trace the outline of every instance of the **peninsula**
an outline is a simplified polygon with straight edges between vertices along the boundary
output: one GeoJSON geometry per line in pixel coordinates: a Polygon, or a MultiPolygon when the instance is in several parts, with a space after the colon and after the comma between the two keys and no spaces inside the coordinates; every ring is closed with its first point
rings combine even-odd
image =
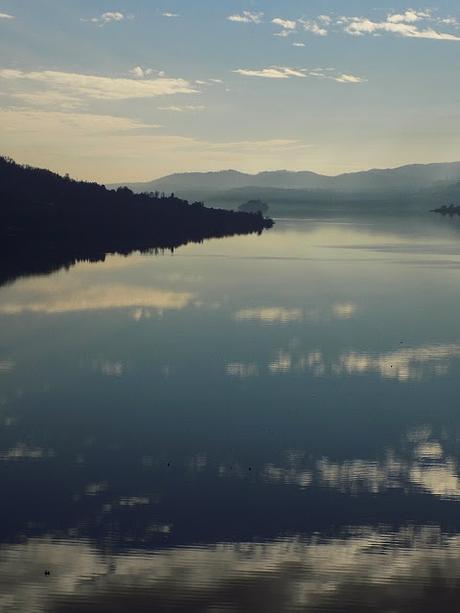
{"type": "Polygon", "coordinates": [[[45,272],[85,259],[100,259],[109,253],[127,253],[137,250],[171,249],[188,242],[200,242],[206,238],[221,237],[237,234],[258,233],[273,226],[273,221],[260,214],[237,212],[206,207],[200,202],[191,203],[175,196],[157,192],[136,194],[126,187],[111,190],[99,184],[74,180],[43,169],[21,165],[6,157],[0,157],[0,254],[3,263],[0,283],[22,274],[45,272]]]}

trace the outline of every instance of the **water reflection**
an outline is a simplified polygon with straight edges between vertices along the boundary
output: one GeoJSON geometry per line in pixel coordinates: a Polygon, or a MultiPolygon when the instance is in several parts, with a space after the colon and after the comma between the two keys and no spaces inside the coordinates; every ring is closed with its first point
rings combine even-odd
{"type": "Polygon", "coordinates": [[[8,611],[60,611],[175,610],[181,611],[387,610],[456,610],[459,573],[460,423],[458,411],[459,344],[458,313],[460,250],[457,236],[445,224],[419,229],[386,219],[382,222],[282,222],[262,237],[239,237],[184,247],[174,255],[110,257],[103,262],[81,263],[47,277],[22,279],[0,289],[0,477],[2,484],[0,515],[0,607],[8,611]]]}
{"type": "Polygon", "coordinates": [[[111,309],[132,309],[132,315],[134,319],[138,319],[149,314],[149,309],[160,311],[171,309],[182,309],[189,305],[193,298],[193,293],[168,291],[154,288],[139,287],[127,284],[103,284],[99,286],[86,287],[64,286],[58,289],[55,283],[44,280],[42,281],[24,281],[19,291],[11,290],[5,292],[4,299],[0,305],[0,314],[7,315],[15,315],[27,312],[49,314],[69,313],[83,311],[93,311],[111,309]]]}
{"type": "Polygon", "coordinates": [[[237,363],[226,364],[225,370],[228,375],[244,377],[256,376],[261,372],[266,371],[272,374],[279,374],[311,372],[315,377],[353,375],[376,374],[386,379],[396,379],[401,382],[412,380],[420,380],[427,376],[442,376],[447,374],[452,361],[460,358],[460,344],[442,345],[430,345],[412,348],[403,348],[382,353],[347,351],[335,358],[327,358],[321,350],[311,351],[305,354],[300,351],[297,343],[293,342],[287,350],[281,349],[276,351],[271,361],[264,365],[237,363]]]}
{"type": "Polygon", "coordinates": [[[294,537],[261,543],[217,544],[211,547],[176,548],[151,554],[138,549],[118,554],[98,552],[88,542],[56,541],[49,539],[32,539],[20,544],[4,547],[0,553],[1,599],[2,610],[29,611],[125,611],[128,607],[138,611],[234,611],[248,613],[256,610],[277,613],[285,611],[372,611],[400,611],[457,610],[460,603],[460,535],[442,532],[436,525],[395,529],[359,527],[332,538],[319,534],[309,539],[294,537]],[[43,576],[46,568],[50,574],[43,576]]]}
{"type": "Polygon", "coordinates": [[[286,324],[293,322],[312,322],[327,321],[330,319],[350,319],[355,316],[359,309],[358,305],[348,302],[333,304],[325,310],[319,307],[307,309],[299,308],[291,308],[280,306],[271,306],[247,308],[241,309],[237,311],[234,317],[236,321],[249,322],[260,322],[267,325],[286,324]]]}

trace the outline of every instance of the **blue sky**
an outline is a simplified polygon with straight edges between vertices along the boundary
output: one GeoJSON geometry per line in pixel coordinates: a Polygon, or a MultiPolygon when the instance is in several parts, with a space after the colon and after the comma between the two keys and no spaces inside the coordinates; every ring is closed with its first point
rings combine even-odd
{"type": "Polygon", "coordinates": [[[393,2],[288,0],[164,0],[0,0],[0,122],[1,152],[27,163],[45,166],[81,178],[109,181],[146,180],[172,172],[234,168],[250,172],[269,169],[307,169],[330,174],[373,167],[385,167],[414,162],[451,161],[460,159],[460,90],[459,67],[460,39],[460,5],[447,0],[434,4],[393,2]]]}

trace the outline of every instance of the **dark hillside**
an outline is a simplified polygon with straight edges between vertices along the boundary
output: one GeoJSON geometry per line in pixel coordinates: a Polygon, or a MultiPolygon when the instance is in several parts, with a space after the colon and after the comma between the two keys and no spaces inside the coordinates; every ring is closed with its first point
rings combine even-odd
{"type": "Polygon", "coordinates": [[[199,201],[192,204],[173,195],[155,194],[134,194],[127,188],[109,190],[99,184],[72,180],[46,170],[18,165],[11,159],[0,157],[0,254],[2,262],[0,282],[16,277],[20,271],[16,270],[19,262],[21,270],[30,268],[30,272],[37,272],[37,263],[44,259],[39,269],[55,268],[80,259],[98,259],[108,253],[172,247],[189,242],[241,233],[260,232],[274,223],[261,215],[206,208],[199,201]]]}

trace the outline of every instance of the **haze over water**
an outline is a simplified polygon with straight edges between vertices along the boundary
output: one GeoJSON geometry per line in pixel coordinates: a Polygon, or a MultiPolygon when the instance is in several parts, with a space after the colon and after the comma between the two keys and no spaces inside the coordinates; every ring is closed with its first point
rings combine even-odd
{"type": "Polygon", "coordinates": [[[460,367],[459,301],[460,239],[457,222],[428,215],[417,218],[382,218],[278,220],[274,229],[262,234],[208,241],[179,248],[174,254],[113,256],[100,263],[82,263],[50,275],[23,278],[0,288],[0,468],[2,487],[0,514],[0,610],[5,611],[265,611],[402,611],[457,610],[460,599],[460,514],[458,379],[460,367]]]}

